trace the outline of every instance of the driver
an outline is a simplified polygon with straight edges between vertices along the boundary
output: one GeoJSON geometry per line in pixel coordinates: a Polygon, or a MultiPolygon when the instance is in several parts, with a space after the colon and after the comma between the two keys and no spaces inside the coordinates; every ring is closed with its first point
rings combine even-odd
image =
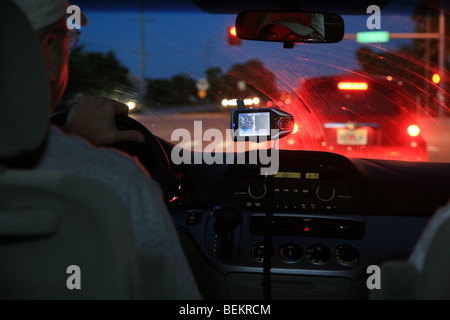
{"type": "Polygon", "coordinates": [[[262,23],[256,33],[258,38],[262,39],[275,41],[284,39],[295,42],[323,42],[325,35],[325,27],[323,14],[315,13],[298,13],[294,15],[293,13],[274,12],[272,13],[268,13],[263,16],[262,23]]]}
{"type": "MultiPolygon", "coordinates": [[[[201,299],[197,286],[180,244],[174,224],[163,201],[160,187],[138,163],[135,159],[111,149],[95,147],[97,145],[127,141],[143,142],[143,136],[137,131],[118,132],[114,124],[114,115],[128,112],[128,107],[113,100],[100,97],[93,97],[82,100],[72,109],[63,132],[53,126],[51,127],[45,152],[36,169],[57,170],[98,179],[113,188],[129,208],[138,246],[142,248],[153,248],[162,249],[172,258],[177,260],[172,262],[176,269],[179,297],[184,300],[201,299]],[[86,140],[74,135],[89,139],[90,143],[86,140]]],[[[69,47],[76,39],[76,33],[68,29],[65,17],[68,3],[64,0],[13,0],[27,15],[39,39],[46,65],[48,78],[51,89],[51,105],[49,111],[53,109],[65,91],[68,78],[68,67],[69,47]]],[[[86,24],[88,19],[83,15],[82,24],[86,24]]]]}

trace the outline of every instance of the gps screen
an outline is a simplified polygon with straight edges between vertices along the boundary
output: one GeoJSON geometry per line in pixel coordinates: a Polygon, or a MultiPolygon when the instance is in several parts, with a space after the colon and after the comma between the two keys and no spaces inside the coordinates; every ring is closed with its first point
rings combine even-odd
{"type": "Polygon", "coordinates": [[[260,136],[266,136],[270,135],[270,112],[258,112],[256,113],[243,113],[239,114],[239,134],[241,137],[260,136]]]}

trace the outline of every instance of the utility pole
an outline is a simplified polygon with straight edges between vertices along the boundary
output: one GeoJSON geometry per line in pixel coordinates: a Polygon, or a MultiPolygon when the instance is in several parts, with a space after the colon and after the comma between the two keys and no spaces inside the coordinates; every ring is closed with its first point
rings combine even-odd
{"type": "MultiPolygon", "coordinates": [[[[431,88],[429,79],[431,74],[430,69],[430,56],[431,37],[425,38],[425,48],[424,67],[425,71],[424,78],[424,87],[423,87],[425,94],[424,96],[425,100],[423,103],[426,113],[430,114],[434,114],[433,98],[428,94],[431,88]]],[[[431,29],[431,25],[432,19],[430,13],[430,9],[428,8],[426,9],[425,24],[425,30],[428,34],[431,29]]],[[[436,34],[437,38],[440,34],[436,34]]]]}
{"type": "Polygon", "coordinates": [[[209,69],[211,65],[210,61],[211,59],[211,45],[210,40],[207,40],[206,43],[206,68],[209,69]]]}
{"type": "MultiPolygon", "coordinates": [[[[428,32],[426,33],[389,33],[389,39],[439,39],[440,35],[439,33],[432,33],[428,32]]],[[[357,38],[357,34],[345,34],[343,39],[349,39],[356,40],[357,38]]]]}
{"type": "Polygon", "coordinates": [[[145,48],[145,21],[144,0],[140,0],[140,84],[138,93],[139,99],[139,100],[142,104],[143,98],[146,93],[147,87],[146,89],[145,70],[145,57],[146,53],[145,48]]]}
{"type": "Polygon", "coordinates": [[[438,63],[439,69],[439,75],[441,76],[441,80],[439,83],[440,89],[437,94],[438,96],[439,105],[438,112],[438,116],[443,116],[445,107],[446,99],[444,93],[446,89],[445,65],[445,17],[443,5],[442,0],[441,0],[440,4],[439,21],[439,46],[438,53],[439,59],[438,63]]]}
{"type": "Polygon", "coordinates": [[[140,70],[138,90],[138,99],[141,104],[147,91],[147,82],[145,77],[146,71],[146,57],[150,55],[145,48],[146,43],[145,40],[145,24],[148,22],[153,22],[156,20],[150,19],[145,19],[145,6],[144,8],[145,0],[140,0],[140,15],[139,19],[131,19],[130,22],[139,22],[140,28],[140,49],[139,53],[140,61],[140,70]]]}

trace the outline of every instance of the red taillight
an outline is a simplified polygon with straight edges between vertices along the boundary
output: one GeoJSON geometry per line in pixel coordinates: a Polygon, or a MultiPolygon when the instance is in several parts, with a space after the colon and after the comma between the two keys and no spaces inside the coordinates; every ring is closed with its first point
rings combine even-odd
{"type": "Polygon", "coordinates": [[[407,131],[410,136],[415,137],[419,135],[420,133],[420,128],[416,125],[410,125],[407,130],[407,131]]]}
{"type": "Polygon", "coordinates": [[[293,130],[291,134],[294,134],[298,132],[299,128],[296,122],[294,125],[294,126],[293,130]]]}
{"type": "Polygon", "coordinates": [[[229,34],[232,36],[237,36],[237,34],[236,27],[230,27],[229,30],[229,34]]]}
{"type": "Polygon", "coordinates": [[[367,90],[368,88],[368,84],[365,82],[339,82],[338,84],[338,88],[341,90],[367,90]]]}

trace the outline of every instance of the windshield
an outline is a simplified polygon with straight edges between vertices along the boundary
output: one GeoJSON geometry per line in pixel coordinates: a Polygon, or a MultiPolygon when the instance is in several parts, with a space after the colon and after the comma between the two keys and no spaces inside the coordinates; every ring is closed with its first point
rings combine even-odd
{"type": "MultiPolygon", "coordinates": [[[[80,7],[90,19],[89,26],[83,28],[78,47],[71,52],[69,87],[59,109],[64,109],[82,95],[101,94],[129,104],[132,116],[143,124],[157,136],[188,150],[213,150],[222,152],[238,152],[244,150],[228,140],[231,110],[237,107],[237,99],[241,99],[247,108],[277,108],[293,114],[296,123],[294,133],[271,145],[281,149],[313,150],[339,153],[349,157],[356,157],[416,161],[450,162],[450,113],[447,106],[450,98],[446,87],[448,62],[446,57],[450,44],[443,33],[450,25],[446,19],[440,19],[439,10],[406,2],[389,4],[380,9],[380,14],[344,15],[345,37],[340,43],[301,43],[289,49],[283,48],[283,43],[235,39],[230,29],[234,25],[237,14],[218,14],[206,13],[192,5],[189,10],[142,10],[110,11],[80,7]],[[363,40],[378,31],[390,34],[389,40],[363,40]],[[209,129],[216,129],[223,133],[221,137],[211,138],[204,134],[209,129]],[[176,129],[186,129],[190,134],[185,140],[174,134],[176,129]]],[[[258,144],[246,144],[245,148],[254,148],[258,144]]]]}

